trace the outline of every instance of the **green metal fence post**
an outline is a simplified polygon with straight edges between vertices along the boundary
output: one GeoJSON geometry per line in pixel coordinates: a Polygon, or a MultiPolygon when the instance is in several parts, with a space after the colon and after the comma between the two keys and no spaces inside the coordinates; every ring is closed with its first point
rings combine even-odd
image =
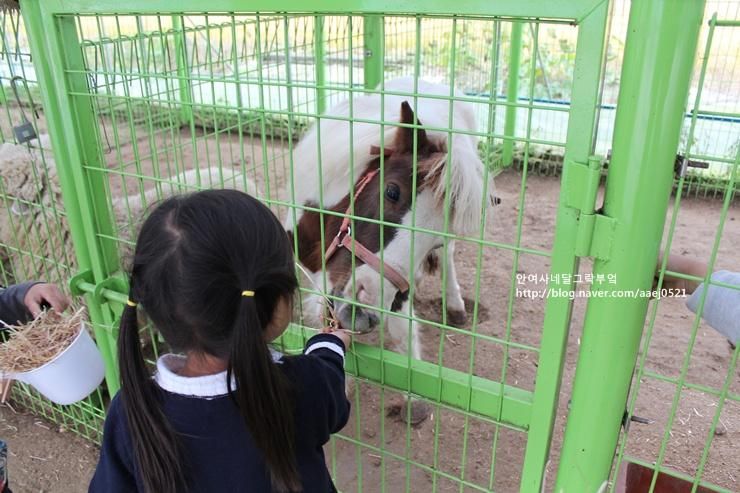
{"type": "Polygon", "coordinates": [[[316,90],[316,110],[318,114],[323,114],[326,109],[326,87],[325,47],[324,32],[324,16],[318,15],[314,17],[314,50],[316,90]]]}
{"type": "MultiPolygon", "coordinates": [[[[565,358],[573,301],[566,297],[549,297],[546,304],[540,353],[532,407],[532,415],[520,488],[521,492],[538,493],[542,490],[543,475],[549,456],[551,439],[557,413],[563,366],[565,358]]],[[[603,55],[608,8],[607,3],[603,3],[579,24],[572,92],[580,97],[574,98],[570,112],[563,171],[562,183],[567,183],[574,162],[587,162],[593,148],[593,140],[599,97],[599,84],[603,55]]],[[[570,278],[579,269],[575,252],[578,227],[578,212],[568,206],[568,188],[561,185],[550,272],[550,279],[570,278]]],[[[571,284],[559,287],[573,289],[571,284]]]]}
{"type": "Polygon", "coordinates": [[[594,261],[594,276],[616,276],[616,283],[593,284],[592,292],[604,291],[590,299],[587,308],[572,397],[555,490],[559,492],[595,492],[607,485],[629,390],[648,303],[648,297],[623,297],[627,291],[649,290],[653,279],[672,183],[672,174],[705,0],[686,0],[679,9],[671,0],[647,0],[632,3],[626,44],[610,165],[603,212],[615,222],[609,259],[594,261]]]}
{"type": "Polygon", "coordinates": [[[181,105],[180,112],[181,123],[189,126],[193,124],[193,111],[192,104],[193,100],[190,73],[187,57],[187,52],[186,37],[182,15],[176,15],[172,17],[173,28],[175,32],[175,54],[177,66],[177,83],[179,95],[179,101],[181,105]]]}
{"type": "Polygon", "coordinates": [[[508,67],[509,71],[507,83],[507,105],[505,113],[505,118],[504,135],[510,138],[504,140],[502,156],[502,166],[506,167],[511,165],[513,161],[513,155],[514,141],[510,139],[516,134],[516,118],[518,109],[516,105],[518,101],[519,75],[521,59],[522,39],[523,24],[519,22],[513,22],[511,32],[509,62],[508,67]]]}
{"type": "MultiPolygon", "coordinates": [[[[67,216],[79,269],[92,271],[96,282],[101,282],[118,268],[117,250],[112,240],[115,231],[105,195],[105,164],[102,160],[98,123],[89,97],[81,96],[89,93],[87,74],[82,57],[82,51],[73,17],[55,17],[44,11],[43,2],[23,0],[21,10],[28,35],[43,102],[67,216]],[[89,169],[83,173],[83,166],[89,169]]],[[[111,396],[119,389],[118,374],[115,363],[115,341],[104,328],[113,325],[114,317],[111,311],[88,296],[88,310],[98,344],[106,365],[106,380],[111,396]]]]}
{"type": "Polygon", "coordinates": [[[383,61],[381,57],[383,47],[384,33],[384,17],[377,15],[365,15],[363,19],[364,53],[364,87],[367,89],[374,89],[381,83],[383,76],[383,61]]]}

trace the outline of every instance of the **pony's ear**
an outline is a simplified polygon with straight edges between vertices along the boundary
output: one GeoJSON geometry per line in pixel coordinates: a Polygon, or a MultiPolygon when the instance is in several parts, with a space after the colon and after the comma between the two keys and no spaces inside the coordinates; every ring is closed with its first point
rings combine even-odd
{"type": "MultiPolygon", "coordinates": [[[[399,127],[396,133],[394,144],[394,151],[403,154],[408,154],[413,152],[414,136],[415,131],[417,134],[417,152],[425,155],[430,147],[430,142],[424,129],[420,128],[417,129],[405,127],[399,127]]],[[[401,105],[401,113],[400,124],[414,124],[421,127],[421,122],[416,118],[412,109],[408,102],[404,101],[401,105]]]]}

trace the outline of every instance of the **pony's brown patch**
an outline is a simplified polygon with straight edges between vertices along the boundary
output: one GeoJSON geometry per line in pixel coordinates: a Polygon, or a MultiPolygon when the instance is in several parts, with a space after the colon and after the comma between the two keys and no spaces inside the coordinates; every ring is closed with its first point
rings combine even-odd
{"type": "MultiPolygon", "coordinates": [[[[390,147],[383,150],[383,172],[375,176],[354,200],[354,216],[374,220],[381,220],[380,200],[383,200],[383,219],[382,248],[386,247],[396,234],[396,228],[392,224],[399,224],[410,209],[413,197],[414,149],[418,160],[416,186],[417,194],[434,181],[441,179],[445,154],[429,140],[424,129],[400,126],[390,147]]],[[[329,209],[333,213],[338,213],[342,215],[313,211],[305,211],[296,228],[299,259],[306,268],[313,272],[321,270],[325,250],[340,228],[344,213],[348,210],[353,191],[329,209]],[[324,243],[322,249],[321,234],[321,221],[324,225],[324,243]]],[[[342,288],[351,277],[353,261],[351,253],[345,249],[339,249],[326,265],[330,280],[335,287],[342,288]]],[[[375,254],[381,250],[381,231],[378,223],[359,220],[353,220],[351,225],[352,237],[375,254]]],[[[404,102],[401,106],[401,125],[421,125],[408,104],[404,102]]],[[[379,168],[381,163],[379,148],[372,148],[370,154],[379,156],[369,162],[358,181],[367,174],[379,168]]],[[[305,203],[306,207],[317,208],[317,204],[305,203]]],[[[356,257],[353,264],[359,265],[363,262],[356,257]]]]}
{"type": "MultiPolygon", "coordinates": [[[[339,231],[343,220],[342,216],[322,212],[306,211],[301,218],[296,229],[299,259],[306,268],[313,272],[321,270],[324,250],[339,231]],[[322,249],[321,238],[321,220],[324,224],[324,244],[322,249]]],[[[383,221],[388,224],[383,225],[383,248],[395,237],[396,229],[390,224],[399,224],[410,208],[412,183],[410,173],[402,166],[397,166],[394,159],[386,160],[383,185],[384,199],[383,221]],[[390,185],[396,185],[400,193],[399,199],[395,202],[385,198],[385,188],[390,185]]],[[[380,179],[378,175],[369,182],[362,193],[354,201],[354,216],[374,220],[381,220],[379,203],[380,191],[380,179]]],[[[375,254],[381,250],[381,239],[380,224],[355,219],[351,224],[352,237],[375,254]]],[[[329,278],[335,286],[342,286],[349,278],[352,267],[352,257],[350,252],[342,248],[333,255],[326,266],[329,273],[329,278]]],[[[346,195],[339,203],[330,208],[330,212],[345,214],[350,204],[350,195],[346,195]]],[[[373,161],[364,172],[363,176],[379,166],[379,161],[373,161]]],[[[355,257],[355,265],[359,265],[363,262],[355,257]]],[[[316,204],[308,203],[308,207],[317,208],[316,204]]]]}

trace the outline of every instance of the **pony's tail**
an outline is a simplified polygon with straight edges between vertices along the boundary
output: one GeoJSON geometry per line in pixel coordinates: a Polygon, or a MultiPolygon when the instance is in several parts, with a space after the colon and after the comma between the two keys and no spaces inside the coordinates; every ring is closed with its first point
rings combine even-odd
{"type": "Polygon", "coordinates": [[[185,469],[177,437],[163,413],[160,406],[158,390],[148,371],[142,354],[137,317],[137,311],[135,307],[128,305],[123,309],[118,340],[118,356],[121,379],[121,398],[133,445],[135,458],[146,493],[176,493],[186,490],[185,469]]]}

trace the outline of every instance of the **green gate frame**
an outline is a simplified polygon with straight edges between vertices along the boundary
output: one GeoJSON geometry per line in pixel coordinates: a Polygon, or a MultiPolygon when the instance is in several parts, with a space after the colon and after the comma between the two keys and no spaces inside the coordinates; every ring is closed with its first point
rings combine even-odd
{"type": "MultiPolygon", "coordinates": [[[[382,61],[372,52],[382,46],[382,15],[414,13],[497,17],[508,20],[559,20],[579,26],[571,108],[550,278],[577,273],[580,257],[595,257],[595,273],[617,274],[617,285],[591,289],[612,291],[650,287],[671,187],[671,173],[705,0],[689,0],[676,10],[669,0],[646,0],[633,3],[615,134],[614,156],[610,165],[603,213],[595,207],[602,163],[592,156],[608,5],[608,0],[517,0],[444,2],[373,0],[315,0],[310,7],[312,15],[350,14],[365,15],[366,85],[382,81],[382,61]]],[[[105,358],[107,383],[111,396],[119,389],[115,358],[115,324],[127,291],[112,238],[113,222],[105,197],[105,177],[94,110],[84,95],[89,89],[73,14],[131,14],[174,15],[203,11],[201,1],[158,2],[106,0],[22,0],[22,11],[30,39],[77,258],[82,272],[71,281],[73,293],[85,293],[98,343],[105,358]]],[[[550,297],[547,301],[535,390],[530,392],[415,360],[373,347],[356,345],[363,358],[350,358],[349,372],[399,390],[431,398],[439,397],[445,404],[516,426],[528,432],[521,491],[541,492],[557,410],[573,301],[565,297],[550,297]]],[[[557,492],[597,491],[608,480],[645,315],[648,299],[596,299],[589,301],[573,396],[557,479],[557,492]]],[[[306,12],[306,3],[293,0],[212,0],[207,7],[212,12],[306,12]]],[[[516,106],[507,107],[506,137],[514,137],[516,106]]],[[[322,59],[317,62],[319,104],[324,105],[322,59]]],[[[575,285],[550,283],[550,287],[571,290],[575,285]]],[[[516,86],[510,84],[508,98],[516,98],[516,86]]],[[[180,97],[190,97],[185,86],[180,97]]],[[[189,74],[180,68],[178,78],[189,74]]],[[[193,117],[185,110],[183,121],[193,117]]]]}

